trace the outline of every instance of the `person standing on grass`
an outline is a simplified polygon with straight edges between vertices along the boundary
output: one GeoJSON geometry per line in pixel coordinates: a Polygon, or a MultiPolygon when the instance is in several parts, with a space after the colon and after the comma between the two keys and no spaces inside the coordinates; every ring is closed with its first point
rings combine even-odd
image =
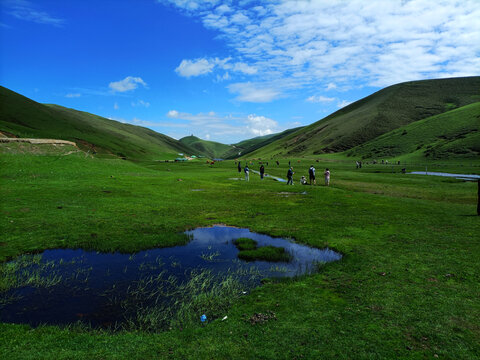
{"type": "Polygon", "coordinates": [[[292,168],[291,166],[287,172],[287,185],[293,185],[293,175],[294,173],[292,168]]]}
{"type": "Polygon", "coordinates": [[[325,186],[329,186],[330,180],[330,172],[328,168],[327,167],[325,173],[324,171],[325,179],[325,186]]]}
{"type": "Polygon", "coordinates": [[[315,169],[312,164],[311,167],[309,169],[309,177],[310,185],[312,185],[312,181],[313,179],[313,184],[316,185],[315,173],[315,169]]]}
{"type": "Polygon", "coordinates": [[[249,169],[247,164],[244,168],[245,176],[245,180],[248,181],[249,181],[249,169]]]}
{"type": "Polygon", "coordinates": [[[265,169],[263,163],[260,167],[260,175],[262,181],[264,178],[265,169]]]}
{"type": "Polygon", "coordinates": [[[241,173],[241,163],[239,160],[238,165],[238,172],[241,173]]]}

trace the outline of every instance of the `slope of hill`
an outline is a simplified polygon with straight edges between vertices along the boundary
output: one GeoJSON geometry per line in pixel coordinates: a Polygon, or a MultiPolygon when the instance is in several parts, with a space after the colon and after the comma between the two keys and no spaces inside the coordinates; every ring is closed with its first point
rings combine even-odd
{"type": "Polygon", "coordinates": [[[232,151],[233,147],[231,145],[227,145],[220,143],[211,141],[203,140],[192,135],[180,139],[179,142],[195,150],[199,154],[211,158],[226,158],[226,154],[232,151]]]}
{"type": "Polygon", "coordinates": [[[420,120],[387,133],[377,138],[348,151],[346,156],[357,156],[365,159],[380,158],[389,158],[408,155],[410,157],[415,157],[433,159],[458,158],[474,158],[480,156],[480,101],[445,113],[420,120]]]}
{"type": "Polygon", "coordinates": [[[480,77],[457,78],[417,81],[402,83],[385,88],[342,109],[321,120],[314,123],[254,152],[250,156],[297,156],[309,154],[317,154],[344,151],[364,143],[401,126],[455,109],[472,103],[480,101],[480,77]]]}
{"type": "Polygon", "coordinates": [[[255,150],[267,145],[288,135],[302,128],[300,127],[292,129],[289,129],[282,132],[248,139],[231,145],[227,145],[216,142],[203,140],[194,136],[188,136],[181,139],[179,141],[193,149],[194,149],[200,154],[212,158],[232,159],[236,157],[245,155],[255,150]]]}
{"type": "Polygon", "coordinates": [[[53,138],[74,141],[83,150],[95,151],[100,154],[124,157],[131,159],[152,159],[173,158],[178,153],[193,153],[192,149],[174,139],[143,127],[122,123],[91,114],[55,105],[46,105],[38,103],[3,87],[0,87],[0,130],[10,136],[36,138],[53,138]]]}
{"type": "Polygon", "coordinates": [[[234,146],[237,150],[235,156],[241,155],[242,156],[250,153],[256,150],[266,146],[291,134],[303,128],[304,127],[296,127],[298,128],[289,129],[282,132],[258,137],[242,141],[238,143],[234,144],[234,146]]]}

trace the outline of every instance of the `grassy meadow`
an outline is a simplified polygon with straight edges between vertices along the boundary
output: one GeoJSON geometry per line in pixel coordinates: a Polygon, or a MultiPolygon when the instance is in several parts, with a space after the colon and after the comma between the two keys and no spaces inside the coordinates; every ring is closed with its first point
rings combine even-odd
{"type": "MultiPolygon", "coordinates": [[[[360,170],[344,156],[335,155],[314,159],[293,159],[295,186],[290,186],[252,174],[247,184],[232,160],[210,165],[201,160],[182,163],[148,161],[137,163],[116,159],[95,158],[82,153],[34,155],[4,153],[0,157],[1,213],[0,266],[19,255],[54,248],[79,248],[103,251],[135,252],[144,249],[182,244],[187,240],[182,231],[200,226],[227,224],[274,236],[291,237],[298,242],[321,248],[328,246],[342,253],[343,260],[321,266],[318,273],[294,279],[271,281],[235,301],[225,313],[226,319],[181,328],[174,326],[163,332],[135,329],[113,332],[75,324],[67,327],[0,324],[0,358],[11,359],[157,359],[161,358],[224,359],[266,358],[285,359],[386,359],[415,358],[472,359],[480,357],[480,285],[478,280],[480,273],[480,218],[476,216],[477,184],[448,178],[401,174],[400,166],[366,165],[360,170]],[[301,186],[298,181],[312,163],[317,169],[317,186],[301,186]],[[331,170],[331,187],[323,186],[322,170],[327,167],[331,170]]],[[[479,161],[454,163],[430,161],[428,171],[449,171],[461,173],[479,173],[479,161]]],[[[282,177],[286,175],[289,160],[280,160],[280,167],[270,160],[265,172],[282,177]]],[[[408,166],[408,171],[424,169],[424,163],[408,166]]],[[[258,161],[254,159],[250,169],[258,169],[258,161]]]]}

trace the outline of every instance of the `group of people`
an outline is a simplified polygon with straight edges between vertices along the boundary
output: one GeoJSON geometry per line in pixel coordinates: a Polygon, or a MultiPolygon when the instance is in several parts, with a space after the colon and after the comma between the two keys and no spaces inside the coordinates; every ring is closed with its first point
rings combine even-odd
{"type": "MultiPolygon", "coordinates": [[[[312,185],[312,181],[315,186],[316,184],[316,170],[313,165],[311,165],[308,171],[309,175],[309,183],[307,183],[306,177],[302,175],[300,182],[303,185],[312,185]]],[[[287,172],[287,184],[293,185],[293,176],[294,172],[292,167],[291,166],[287,172]]],[[[328,168],[326,168],[324,173],[325,181],[325,186],[329,186],[330,182],[330,172],[328,168]]]]}
{"type": "MultiPolygon", "coordinates": [[[[309,185],[316,184],[316,171],[313,165],[311,165],[308,171],[309,175],[309,185]]],[[[290,165],[287,174],[287,185],[293,185],[293,176],[295,173],[290,165]]],[[[325,181],[325,186],[329,186],[330,182],[330,172],[328,168],[326,168],[324,173],[325,181]]],[[[249,181],[250,170],[247,163],[243,169],[245,176],[245,181],[249,181]]],[[[261,180],[263,180],[265,175],[265,168],[262,163],[259,170],[261,180]]],[[[300,182],[303,186],[308,184],[305,176],[302,176],[300,182]]],[[[240,173],[242,170],[240,161],[238,164],[238,172],[240,173]]]]}

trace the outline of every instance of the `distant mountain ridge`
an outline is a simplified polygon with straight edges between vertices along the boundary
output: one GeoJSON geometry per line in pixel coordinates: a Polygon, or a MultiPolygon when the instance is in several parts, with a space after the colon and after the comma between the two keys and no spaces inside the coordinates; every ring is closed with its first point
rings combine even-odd
{"type": "Polygon", "coordinates": [[[289,129],[279,133],[271,134],[257,137],[250,139],[244,140],[235,144],[227,145],[220,143],[201,139],[192,135],[180,139],[179,141],[193,149],[197,150],[199,154],[213,158],[230,159],[246,155],[255,150],[267,145],[292,133],[301,128],[301,127],[289,129]]]}
{"type": "Polygon", "coordinates": [[[3,87],[0,87],[0,130],[8,135],[14,135],[18,137],[35,138],[51,138],[67,140],[75,142],[80,149],[97,153],[104,156],[113,156],[131,159],[155,159],[174,158],[177,153],[193,153],[193,150],[174,139],[146,128],[111,120],[92,114],[71,109],[56,105],[47,105],[38,103],[3,87]]]}
{"type": "Polygon", "coordinates": [[[408,82],[390,86],[345,107],[321,120],[316,122],[262,148],[252,153],[251,156],[275,156],[282,157],[318,154],[344,151],[372,140],[395,129],[408,124],[480,101],[480,77],[457,78],[416,81],[408,82]]]}
{"type": "Polygon", "coordinates": [[[200,139],[194,136],[189,136],[176,140],[147,128],[119,122],[88,113],[55,105],[41,104],[0,86],[0,131],[6,135],[28,138],[61,139],[75,142],[80,149],[92,151],[104,156],[115,156],[135,160],[148,160],[171,159],[181,154],[228,159],[239,157],[295,157],[335,152],[343,152],[348,156],[367,158],[413,155],[433,159],[456,157],[468,158],[479,156],[480,90],[480,77],[459,78],[415,81],[390,86],[360,100],[308,126],[246,140],[230,145],[200,139]]]}
{"type": "Polygon", "coordinates": [[[81,150],[97,153],[104,156],[115,156],[134,160],[147,159],[174,159],[180,153],[188,155],[201,155],[211,158],[233,158],[241,154],[247,153],[261,144],[267,144],[272,141],[288,134],[291,130],[278,134],[274,134],[242,141],[239,145],[227,145],[216,142],[203,140],[192,136],[177,140],[144,127],[123,123],[92,114],[52,104],[41,104],[8,89],[0,86],[0,129],[5,135],[26,138],[61,139],[75,142],[81,150]]]}

